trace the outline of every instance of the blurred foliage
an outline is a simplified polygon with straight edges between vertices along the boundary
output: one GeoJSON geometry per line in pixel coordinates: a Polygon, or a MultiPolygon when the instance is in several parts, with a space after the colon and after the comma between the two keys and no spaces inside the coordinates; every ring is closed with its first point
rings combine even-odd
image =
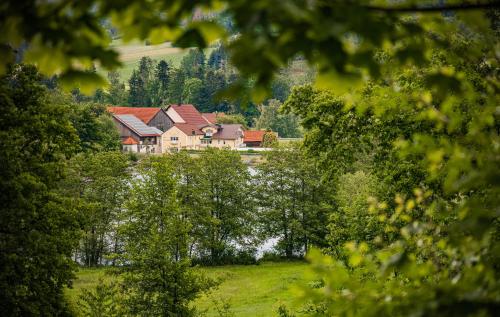
{"type": "Polygon", "coordinates": [[[278,137],[293,138],[301,137],[302,131],[300,130],[299,121],[296,115],[289,113],[284,113],[282,110],[282,105],[280,101],[272,99],[265,104],[259,105],[260,116],[255,119],[255,128],[261,130],[263,129],[272,131],[278,133],[278,137]]]}
{"type": "Polygon", "coordinates": [[[220,124],[240,124],[246,129],[248,128],[246,120],[244,116],[240,114],[218,114],[216,118],[216,122],[220,124]]]}
{"type": "MultiPolygon", "coordinates": [[[[233,63],[244,77],[255,77],[255,88],[252,93],[254,101],[262,101],[276,72],[290,60],[300,55],[318,70],[317,83],[319,87],[333,87],[346,90],[359,86],[365,78],[377,78],[386,70],[391,70],[394,65],[420,65],[429,61],[432,49],[436,47],[446,47],[447,35],[463,22],[479,33],[488,28],[488,21],[480,9],[498,7],[498,3],[485,1],[473,4],[461,1],[428,1],[419,5],[413,0],[393,2],[369,0],[357,1],[274,1],[272,6],[266,1],[237,0],[233,1],[207,0],[193,2],[179,1],[111,1],[97,0],[81,2],[68,1],[44,2],[31,0],[27,1],[7,1],[0,9],[2,34],[0,38],[2,62],[1,71],[5,72],[5,66],[14,60],[14,53],[20,50],[21,44],[28,44],[23,59],[36,63],[44,74],[60,73],[63,84],[77,84],[84,92],[104,82],[98,74],[86,71],[94,62],[109,70],[120,65],[117,52],[109,48],[110,38],[100,21],[110,19],[112,26],[119,31],[124,42],[139,38],[153,44],[171,41],[178,47],[206,47],[217,40],[223,41],[233,63]],[[232,18],[231,28],[226,30],[227,24],[216,16],[232,18]],[[230,36],[234,30],[238,31],[237,36],[230,36]],[[460,16],[460,22],[452,17],[460,16]]],[[[453,75],[437,72],[433,78],[453,80],[453,75]]],[[[472,48],[465,55],[476,54],[472,48]]]]}
{"type": "MultiPolygon", "coordinates": [[[[442,26],[450,28],[446,37],[447,49],[433,48],[428,53],[429,62],[425,66],[399,68],[347,95],[340,95],[306,86],[295,89],[285,104],[286,109],[299,115],[306,130],[304,147],[328,173],[324,176],[339,180],[338,197],[339,209],[333,215],[330,234],[333,249],[342,250],[333,257],[311,252],[312,272],[321,278],[321,287],[302,289],[303,300],[319,309],[311,315],[388,316],[495,316],[500,308],[499,260],[500,252],[498,247],[500,206],[499,138],[498,85],[498,31],[495,27],[478,29],[462,14],[449,14],[442,26]],[[369,206],[360,208],[369,219],[342,219],[343,187],[348,186],[344,175],[356,175],[360,170],[375,176],[379,185],[368,200],[369,206]],[[368,231],[360,236],[354,226],[359,226],[368,231]]],[[[486,18],[481,25],[490,26],[486,18]]]]}

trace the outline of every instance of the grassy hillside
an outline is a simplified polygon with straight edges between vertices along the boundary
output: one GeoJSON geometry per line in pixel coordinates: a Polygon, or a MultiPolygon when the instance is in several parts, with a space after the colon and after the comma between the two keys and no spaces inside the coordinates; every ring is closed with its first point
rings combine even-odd
{"type": "MultiPolygon", "coordinates": [[[[165,43],[157,45],[145,45],[144,43],[136,42],[128,43],[124,44],[120,39],[113,41],[111,45],[114,48],[119,52],[121,62],[123,63],[123,67],[119,71],[123,81],[127,81],[129,78],[133,70],[138,67],[139,61],[143,56],[147,56],[156,61],[163,59],[175,67],[179,66],[183,56],[187,53],[187,50],[179,48],[172,47],[170,43],[165,43]]],[[[208,47],[205,51],[207,58],[213,49],[208,47]]],[[[107,72],[102,71],[104,76],[107,72]]]]}
{"type": "MultiPolygon", "coordinates": [[[[235,315],[239,317],[262,316],[276,316],[277,307],[281,304],[285,304],[289,307],[293,307],[293,287],[305,281],[304,274],[307,263],[299,262],[284,263],[265,263],[254,266],[229,266],[205,268],[201,269],[210,277],[223,280],[218,288],[199,298],[194,304],[199,311],[206,311],[206,317],[218,316],[214,306],[214,302],[228,302],[235,315]]],[[[78,273],[72,289],[66,289],[66,295],[74,307],[82,289],[95,286],[100,277],[108,281],[115,278],[105,274],[105,269],[81,269],[78,273]]]]}

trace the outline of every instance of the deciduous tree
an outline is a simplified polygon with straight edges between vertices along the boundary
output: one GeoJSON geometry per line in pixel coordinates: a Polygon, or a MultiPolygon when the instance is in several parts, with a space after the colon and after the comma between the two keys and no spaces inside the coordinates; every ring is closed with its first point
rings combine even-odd
{"type": "Polygon", "coordinates": [[[78,148],[78,136],[68,117],[68,106],[53,104],[48,97],[46,89],[41,83],[41,77],[33,66],[16,65],[9,69],[7,75],[0,78],[0,102],[2,109],[0,116],[0,160],[3,164],[0,175],[0,310],[4,315],[19,316],[65,315],[68,311],[63,298],[63,289],[72,283],[74,265],[70,257],[79,237],[80,221],[74,205],[67,199],[58,194],[57,189],[58,182],[65,177],[65,159],[70,157],[78,148]]]}
{"type": "Polygon", "coordinates": [[[204,204],[210,213],[204,232],[205,239],[200,245],[201,256],[209,258],[209,264],[217,264],[237,245],[243,247],[253,245],[253,224],[255,223],[254,202],[250,193],[250,177],[247,168],[241,161],[240,155],[236,151],[208,148],[200,157],[201,174],[204,182],[202,183],[204,204]]]}
{"type": "Polygon", "coordinates": [[[152,158],[144,162],[140,170],[141,179],[134,182],[127,208],[128,212],[128,220],[123,224],[122,231],[125,241],[125,252],[122,257],[123,263],[123,285],[127,291],[127,307],[131,314],[142,316],[194,316],[195,308],[189,304],[212,284],[190,267],[189,251],[191,223],[189,219],[181,208],[177,188],[179,180],[168,158],[164,157],[152,158]]]}

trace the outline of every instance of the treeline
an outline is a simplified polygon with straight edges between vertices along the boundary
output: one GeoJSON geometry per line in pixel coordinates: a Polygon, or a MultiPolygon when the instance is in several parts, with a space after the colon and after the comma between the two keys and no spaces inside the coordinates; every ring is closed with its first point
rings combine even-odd
{"type": "Polygon", "coordinates": [[[130,161],[128,155],[117,152],[100,152],[89,155],[77,155],[69,163],[68,176],[60,186],[64,196],[74,201],[83,219],[82,233],[79,245],[74,251],[74,260],[85,266],[107,265],[116,267],[122,279],[119,289],[112,285],[101,285],[109,294],[100,298],[96,290],[87,290],[80,307],[90,315],[96,312],[94,307],[110,300],[121,303],[110,315],[119,315],[125,312],[139,314],[154,311],[160,315],[177,314],[190,317],[193,312],[188,303],[200,293],[215,285],[215,281],[208,280],[191,268],[192,265],[256,264],[256,247],[270,239],[276,239],[277,245],[265,255],[267,259],[291,259],[302,258],[311,246],[326,247],[327,223],[333,197],[330,188],[320,181],[320,171],[306,159],[295,144],[265,153],[265,162],[255,168],[255,173],[250,173],[248,166],[243,164],[239,153],[230,150],[208,149],[195,158],[184,152],[160,156],[145,157],[139,162],[130,161]]]}
{"type": "Polygon", "coordinates": [[[265,162],[255,168],[255,175],[251,175],[247,166],[242,163],[239,153],[228,150],[207,149],[197,159],[184,152],[161,157],[146,157],[138,164],[128,159],[128,155],[115,152],[101,152],[90,155],[77,155],[69,163],[69,171],[62,187],[65,196],[77,200],[85,220],[82,238],[73,259],[85,266],[116,265],[116,261],[126,255],[127,243],[130,239],[120,234],[120,228],[130,226],[129,221],[148,211],[168,212],[168,206],[175,206],[187,227],[186,255],[192,262],[205,265],[238,264],[256,263],[256,248],[264,241],[274,238],[278,241],[274,251],[276,256],[289,259],[302,257],[311,246],[325,246],[327,211],[332,202],[332,192],[320,180],[320,172],[311,165],[296,146],[289,146],[264,154],[265,162]],[[171,182],[168,188],[162,182],[171,182]]]}
{"type": "Polygon", "coordinates": [[[277,77],[271,87],[271,95],[263,104],[257,105],[251,102],[249,98],[242,97],[230,100],[222,94],[233,84],[251,86],[251,81],[242,79],[230,63],[229,58],[223,46],[217,45],[207,57],[205,52],[199,49],[191,49],[182,59],[178,68],[164,60],[156,61],[148,57],[142,57],[137,68],[133,70],[130,78],[121,80],[119,72],[108,72],[108,79],[111,85],[105,90],[99,89],[91,96],[85,96],[77,89],[73,90],[72,94],[75,101],[80,102],[142,107],[163,106],[170,104],[194,104],[200,112],[223,112],[234,116],[226,118],[223,123],[243,123],[247,126],[273,130],[283,137],[300,137],[301,133],[297,118],[291,114],[285,114],[278,111],[281,103],[288,97],[293,81],[284,74],[277,77]]]}

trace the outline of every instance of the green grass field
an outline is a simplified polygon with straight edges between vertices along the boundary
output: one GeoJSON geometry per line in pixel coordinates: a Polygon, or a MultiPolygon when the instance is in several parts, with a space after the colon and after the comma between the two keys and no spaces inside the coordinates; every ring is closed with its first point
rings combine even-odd
{"type": "MultiPolygon", "coordinates": [[[[133,70],[138,67],[139,61],[142,57],[147,56],[151,58],[156,62],[162,59],[166,61],[171,65],[175,67],[179,66],[183,56],[187,53],[188,50],[174,47],[172,47],[170,43],[165,43],[157,45],[145,45],[144,43],[134,42],[124,44],[119,40],[113,40],[110,46],[114,48],[120,53],[120,60],[123,64],[123,67],[119,69],[122,81],[127,82],[131,75],[133,70]]],[[[207,59],[213,49],[213,48],[208,48],[204,50],[207,57],[207,59]]],[[[107,72],[104,70],[98,70],[102,75],[106,76],[107,72]]]]}
{"type": "MultiPolygon", "coordinates": [[[[234,315],[239,317],[262,316],[277,316],[276,312],[279,305],[284,304],[291,308],[295,307],[293,298],[294,292],[293,288],[306,282],[304,275],[307,264],[302,262],[285,262],[281,263],[263,263],[259,265],[243,266],[229,266],[200,268],[207,276],[217,279],[221,279],[222,283],[215,289],[197,299],[193,305],[200,311],[206,311],[206,317],[217,316],[214,302],[228,302],[234,315]]],[[[105,282],[115,278],[106,274],[104,269],[80,269],[72,289],[66,289],[65,293],[72,307],[76,307],[76,302],[82,289],[94,287],[101,277],[105,282]]]]}

